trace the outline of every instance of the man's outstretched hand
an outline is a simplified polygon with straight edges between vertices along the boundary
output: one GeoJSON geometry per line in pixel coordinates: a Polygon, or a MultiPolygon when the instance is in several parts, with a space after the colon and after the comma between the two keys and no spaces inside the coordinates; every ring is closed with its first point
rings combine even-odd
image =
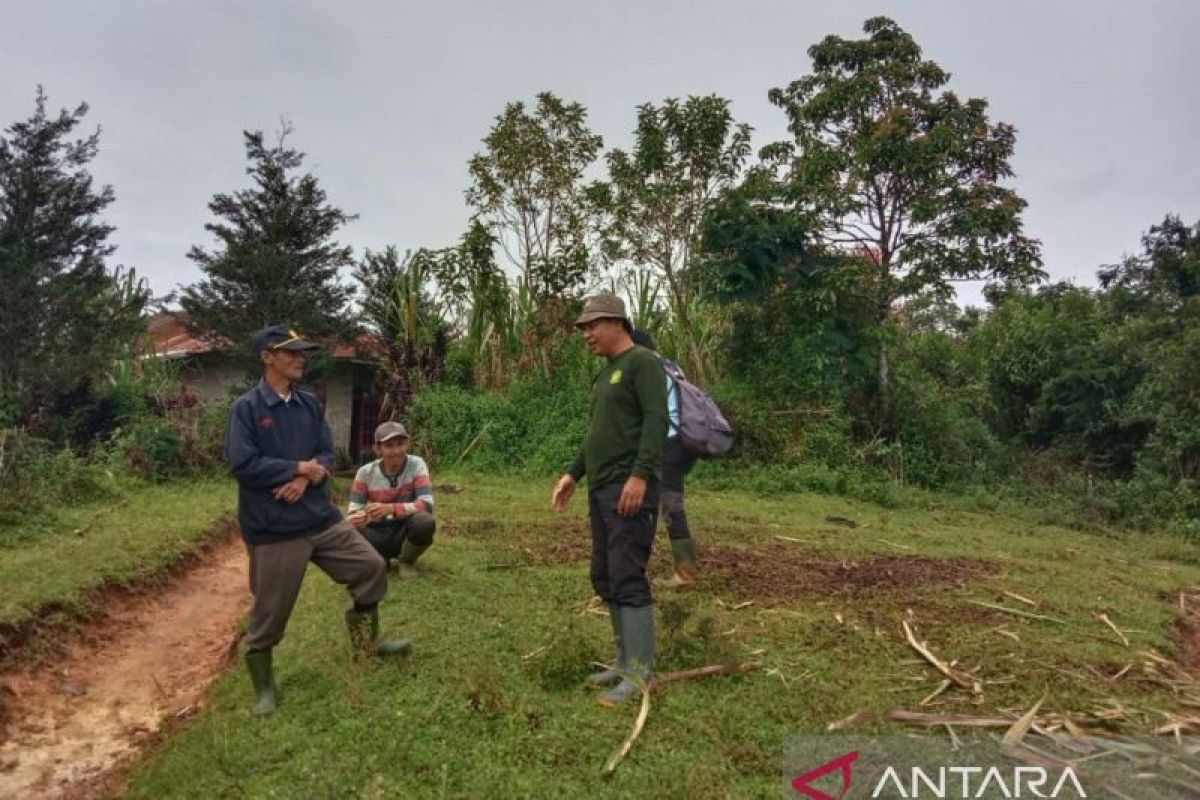
{"type": "Polygon", "coordinates": [[[552,506],[555,511],[563,511],[573,494],[576,483],[575,479],[571,475],[567,474],[561,477],[555,486],[552,497],[552,506]]]}

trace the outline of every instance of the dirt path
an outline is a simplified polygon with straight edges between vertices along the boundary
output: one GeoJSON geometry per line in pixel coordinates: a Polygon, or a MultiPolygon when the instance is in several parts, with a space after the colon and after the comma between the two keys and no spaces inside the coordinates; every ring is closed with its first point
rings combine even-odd
{"type": "Polygon", "coordinates": [[[169,719],[190,715],[202,701],[205,689],[228,661],[239,621],[248,604],[245,550],[237,538],[215,545],[198,565],[168,582],[162,589],[138,596],[118,597],[107,605],[104,617],[68,649],[66,655],[35,669],[0,675],[0,691],[5,693],[10,716],[0,736],[0,798],[84,798],[96,796],[115,770],[131,759],[169,719]]]}

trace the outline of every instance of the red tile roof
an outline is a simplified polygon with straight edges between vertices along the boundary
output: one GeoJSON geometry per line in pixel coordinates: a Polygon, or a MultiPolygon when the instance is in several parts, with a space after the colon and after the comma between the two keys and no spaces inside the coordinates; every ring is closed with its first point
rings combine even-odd
{"type": "MultiPolygon", "coordinates": [[[[186,357],[221,351],[229,348],[229,341],[222,339],[208,339],[194,335],[186,327],[186,312],[178,311],[151,315],[147,325],[148,341],[154,355],[160,357],[186,357]]],[[[340,360],[367,359],[373,360],[382,356],[386,350],[382,341],[377,335],[365,333],[357,336],[353,343],[342,343],[331,346],[329,351],[332,358],[340,360]]]]}
{"type": "Polygon", "coordinates": [[[182,312],[168,312],[150,316],[147,326],[147,336],[154,355],[162,357],[179,357],[203,354],[222,349],[219,343],[196,337],[185,326],[186,315],[182,312]]]}

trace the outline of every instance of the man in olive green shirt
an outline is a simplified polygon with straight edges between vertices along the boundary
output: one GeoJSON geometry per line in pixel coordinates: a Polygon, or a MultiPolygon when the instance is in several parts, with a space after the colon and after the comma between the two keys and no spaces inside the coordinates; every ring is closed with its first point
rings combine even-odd
{"type": "Polygon", "coordinates": [[[594,590],[608,605],[617,647],[615,667],[589,676],[591,686],[614,686],[598,699],[603,706],[616,706],[627,702],[651,682],[654,646],[653,604],[646,572],[657,523],[660,462],[667,429],[666,386],[662,365],[654,353],[631,342],[632,327],[620,297],[606,293],[588,298],[576,323],[592,352],[608,360],[593,382],[588,430],[578,456],[555,486],[551,504],[557,511],[565,508],[578,481],[586,475],[589,482],[588,501],[592,535],[591,578],[594,590]]]}

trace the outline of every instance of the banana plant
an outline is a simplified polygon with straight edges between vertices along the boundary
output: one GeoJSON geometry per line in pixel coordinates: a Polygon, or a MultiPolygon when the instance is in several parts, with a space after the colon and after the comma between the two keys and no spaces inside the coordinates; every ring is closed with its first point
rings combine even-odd
{"type": "Polygon", "coordinates": [[[631,320],[635,328],[651,332],[658,336],[669,322],[669,315],[664,306],[664,299],[661,280],[655,277],[654,273],[647,269],[628,270],[622,277],[619,283],[624,292],[631,320]]]}

